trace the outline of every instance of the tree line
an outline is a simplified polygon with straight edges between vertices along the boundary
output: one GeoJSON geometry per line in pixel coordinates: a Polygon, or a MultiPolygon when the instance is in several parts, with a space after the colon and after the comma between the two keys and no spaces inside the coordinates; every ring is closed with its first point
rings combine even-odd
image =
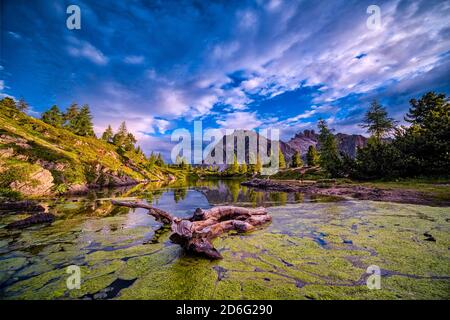
{"type": "Polygon", "coordinates": [[[388,115],[386,108],[376,101],[372,102],[360,125],[370,134],[366,147],[358,148],[355,160],[345,154],[339,153],[337,143],[332,131],[324,120],[319,121],[318,126],[320,131],[319,138],[319,165],[334,177],[341,177],[345,176],[358,179],[371,179],[424,176],[448,176],[450,169],[450,107],[449,98],[443,93],[428,92],[419,99],[411,99],[409,111],[403,118],[410,126],[400,125],[388,115]]]}
{"type": "Polygon", "coordinates": [[[50,109],[41,114],[41,120],[48,124],[58,128],[64,128],[78,135],[83,136],[87,136],[94,137],[95,135],[93,128],[92,116],[90,110],[89,106],[85,103],[81,108],[75,103],[68,107],[65,113],[61,111],[57,105],[53,105],[50,109]]]}

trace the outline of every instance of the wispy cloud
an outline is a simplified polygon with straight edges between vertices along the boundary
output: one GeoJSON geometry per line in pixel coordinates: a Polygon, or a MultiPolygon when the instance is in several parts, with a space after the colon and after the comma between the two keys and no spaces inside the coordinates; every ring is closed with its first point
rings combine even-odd
{"type": "Polygon", "coordinates": [[[106,65],[108,62],[108,58],[98,49],[88,42],[86,41],[79,40],[75,38],[71,37],[70,39],[70,43],[67,48],[69,54],[75,57],[82,57],[87,59],[96,64],[101,65],[106,65]]]}
{"type": "Polygon", "coordinates": [[[145,57],[141,55],[129,55],[131,56],[127,56],[124,58],[124,62],[128,64],[141,64],[145,61],[145,57]]]}

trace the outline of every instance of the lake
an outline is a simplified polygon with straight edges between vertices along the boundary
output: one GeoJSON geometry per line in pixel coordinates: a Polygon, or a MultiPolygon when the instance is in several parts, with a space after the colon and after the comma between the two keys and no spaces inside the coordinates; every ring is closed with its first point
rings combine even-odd
{"type": "Polygon", "coordinates": [[[241,186],[237,180],[200,180],[168,186],[157,184],[110,190],[97,190],[83,196],[49,199],[45,201],[50,211],[58,218],[50,225],[40,225],[21,230],[6,230],[5,225],[28,216],[24,214],[5,212],[0,214],[0,298],[5,299],[450,299],[450,211],[448,207],[440,207],[308,196],[298,193],[263,192],[241,186]],[[180,217],[189,217],[195,209],[228,204],[251,207],[266,206],[273,218],[272,223],[248,234],[229,233],[214,240],[214,245],[225,259],[215,261],[188,255],[177,245],[169,242],[170,231],[157,222],[143,209],[133,209],[111,206],[109,198],[140,199],[180,217]],[[80,266],[81,284],[79,289],[68,289],[67,280],[70,276],[66,268],[71,265],[80,266]],[[380,273],[379,289],[367,287],[367,282],[371,274],[366,271],[370,265],[380,273]]]}

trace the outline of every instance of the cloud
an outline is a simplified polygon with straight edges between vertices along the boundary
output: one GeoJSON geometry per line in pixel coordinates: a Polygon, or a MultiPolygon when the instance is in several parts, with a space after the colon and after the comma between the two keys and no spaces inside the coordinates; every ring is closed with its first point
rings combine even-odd
{"type": "Polygon", "coordinates": [[[5,56],[1,64],[14,72],[14,79],[4,78],[9,86],[8,93],[18,96],[30,94],[36,105],[66,104],[74,99],[90,104],[100,131],[109,123],[116,126],[125,119],[129,126],[150,148],[159,136],[167,134],[172,126],[186,125],[190,120],[203,119],[206,127],[250,128],[276,126],[287,134],[316,124],[318,116],[330,119],[344,131],[353,128],[363,113],[354,110],[363,110],[373,98],[381,99],[397,118],[407,109],[407,101],[425,90],[438,90],[449,92],[450,3],[429,0],[407,1],[400,0],[378,1],[381,10],[382,28],[373,32],[366,27],[368,0],[355,1],[337,0],[321,5],[307,1],[254,1],[185,3],[182,7],[174,1],[153,5],[142,2],[115,2],[106,6],[100,1],[82,3],[83,26],[96,26],[95,33],[84,27],[75,35],[64,28],[57,27],[61,11],[47,10],[38,2],[33,2],[26,11],[12,1],[5,4],[5,17],[12,16],[7,12],[15,12],[14,19],[6,20],[6,27],[31,40],[23,46],[15,46],[13,35],[5,37],[5,56]],[[27,85],[30,71],[35,75],[32,89],[27,85]],[[94,69],[92,64],[103,67],[94,69]],[[27,24],[15,23],[27,20],[27,24]]]}
{"type": "Polygon", "coordinates": [[[221,119],[216,121],[219,126],[224,129],[234,129],[251,130],[259,127],[263,122],[258,119],[256,112],[234,112],[226,115],[221,119]]]}
{"type": "Polygon", "coordinates": [[[12,37],[16,39],[20,39],[23,37],[18,33],[10,31],[8,31],[8,34],[12,36],[12,37]]]}
{"type": "Polygon", "coordinates": [[[88,42],[79,40],[75,38],[71,37],[69,46],[67,48],[68,52],[71,56],[78,57],[83,57],[98,65],[105,65],[108,63],[108,59],[103,53],[88,42]]]}
{"type": "Polygon", "coordinates": [[[145,57],[141,55],[129,55],[131,56],[127,56],[124,58],[124,62],[128,64],[141,64],[145,61],[145,57]]]}

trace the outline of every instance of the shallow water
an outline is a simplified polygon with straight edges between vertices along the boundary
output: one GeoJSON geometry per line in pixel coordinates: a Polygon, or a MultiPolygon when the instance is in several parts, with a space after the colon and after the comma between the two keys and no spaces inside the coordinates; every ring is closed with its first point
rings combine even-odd
{"type": "Polygon", "coordinates": [[[164,187],[156,184],[125,189],[97,191],[82,197],[48,200],[49,210],[58,217],[51,225],[36,226],[19,231],[5,230],[4,225],[27,216],[7,213],[0,214],[0,297],[4,299],[281,299],[450,299],[450,209],[446,208],[364,201],[337,201],[342,199],[322,197],[308,197],[301,194],[267,193],[241,187],[238,181],[201,181],[193,184],[164,187]],[[143,210],[113,207],[108,200],[112,197],[140,198],[179,217],[189,217],[195,209],[230,203],[243,206],[267,206],[273,219],[271,224],[249,234],[229,234],[215,240],[214,245],[223,254],[224,260],[214,261],[186,255],[180,247],[171,243],[169,239],[170,231],[164,228],[143,210]],[[67,286],[67,268],[70,264],[81,267],[81,288],[69,290],[67,286]],[[379,266],[381,275],[381,289],[370,290],[366,284],[369,274],[365,272],[370,265],[379,266]]]}

